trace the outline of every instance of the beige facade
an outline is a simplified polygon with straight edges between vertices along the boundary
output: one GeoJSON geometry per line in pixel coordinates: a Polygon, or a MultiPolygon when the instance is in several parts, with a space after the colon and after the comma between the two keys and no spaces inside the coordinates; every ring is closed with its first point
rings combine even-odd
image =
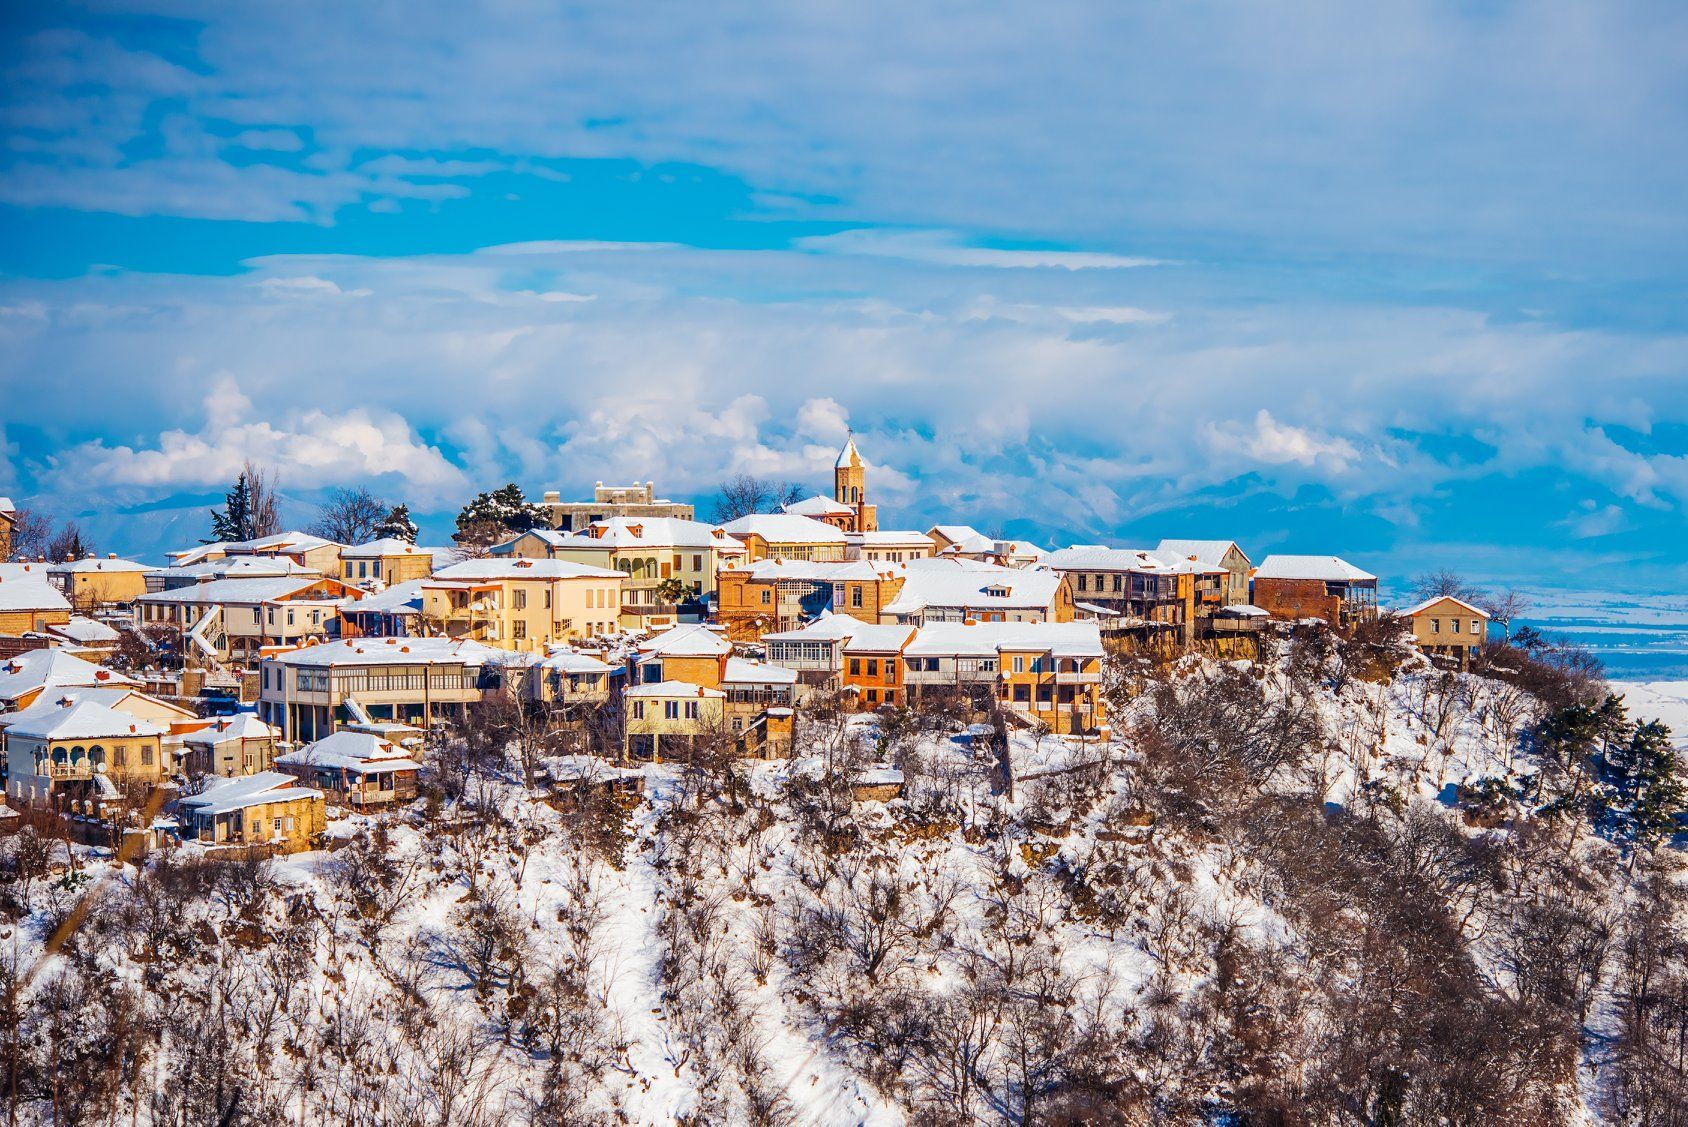
{"type": "Polygon", "coordinates": [[[671,759],[683,758],[700,739],[725,730],[725,692],[682,681],[668,681],[634,686],[624,696],[625,720],[624,755],[659,762],[666,756],[671,759]]]}
{"type": "Polygon", "coordinates": [[[122,783],[157,784],[174,769],[163,741],[165,727],[93,701],[71,699],[66,705],[46,700],[6,719],[4,739],[8,770],[7,799],[19,805],[63,805],[90,813],[122,783]]]}
{"type": "Polygon", "coordinates": [[[111,555],[49,565],[47,571],[66,598],[77,608],[86,609],[103,606],[126,606],[147,592],[146,576],[153,568],[111,555]]]}
{"type": "Polygon", "coordinates": [[[582,531],[594,523],[615,518],[643,519],[654,518],[671,518],[690,521],[694,516],[694,506],[656,497],[653,481],[622,486],[606,486],[602,481],[595,483],[593,499],[589,502],[563,502],[559,491],[546,492],[541,503],[551,528],[566,532],[582,531]]]}
{"type": "Polygon", "coordinates": [[[283,854],[311,849],[326,828],[326,808],[324,792],[298,785],[293,775],[268,770],[238,778],[213,778],[201,791],[177,800],[176,809],[184,838],[208,845],[260,846],[283,854]]]}
{"type": "Polygon", "coordinates": [[[433,554],[430,550],[393,537],[343,549],[340,558],[341,577],[346,583],[356,586],[378,584],[387,587],[427,577],[433,572],[433,554]]]}
{"type": "Polygon", "coordinates": [[[543,652],[548,645],[613,634],[619,631],[624,575],[616,571],[561,561],[524,559],[470,560],[448,567],[422,583],[422,617],[426,629],[452,638],[477,641],[521,652],[543,652]]]}
{"type": "Polygon", "coordinates": [[[1437,596],[1399,613],[1410,623],[1414,640],[1421,650],[1466,661],[1480,650],[1487,636],[1490,616],[1480,608],[1452,596],[1437,596]]]}

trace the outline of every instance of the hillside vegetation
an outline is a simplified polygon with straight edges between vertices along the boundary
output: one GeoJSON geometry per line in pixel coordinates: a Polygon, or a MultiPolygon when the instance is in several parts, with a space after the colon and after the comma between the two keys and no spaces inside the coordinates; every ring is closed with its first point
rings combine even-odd
{"type": "Polygon", "coordinates": [[[1101,744],[963,723],[946,712],[805,713],[793,761],[721,760],[647,768],[644,797],[538,801],[497,742],[468,735],[436,751],[433,791],[410,809],[338,823],[345,848],[279,860],[211,861],[185,847],[136,867],[78,855],[28,829],[0,841],[0,1092],[7,1123],[118,1124],[867,1123],[1688,1124],[1688,907],[1672,832],[1682,787],[1668,732],[1632,721],[1574,656],[1500,649],[1469,674],[1435,669],[1391,640],[1308,630],[1272,641],[1259,661],[1111,659],[1114,740],[1101,744]],[[853,786],[866,765],[890,762],[904,773],[900,800],[861,801],[853,786]]]}

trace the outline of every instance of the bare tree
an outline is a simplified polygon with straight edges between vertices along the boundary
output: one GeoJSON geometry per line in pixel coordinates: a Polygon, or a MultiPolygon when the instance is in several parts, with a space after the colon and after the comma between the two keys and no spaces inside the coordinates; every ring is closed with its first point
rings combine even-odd
{"type": "Polygon", "coordinates": [[[1502,625],[1506,638],[1510,642],[1512,623],[1517,619],[1527,614],[1531,608],[1531,603],[1525,595],[1516,589],[1510,587],[1481,599],[1478,604],[1490,617],[1494,622],[1502,625]]]}
{"type": "Polygon", "coordinates": [[[1440,569],[1435,571],[1422,574],[1415,578],[1413,588],[1414,596],[1420,601],[1440,597],[1450,597],[1473,603],[1482,598],[1481,591],[1452,569],[1440,569]]]}
{"type": "Polygon", "coordinates": [[[16,510],[11,540],[11,559],[19,561],[44,558],[53,532],[53,522],[50,515],[36,508],[26,507],[16,510]]]}
{"type": "Polygon", "coordinates": [[[82,559],[93,552],[92,546],[85,538],[78,524],[74,521],[68,521],[48,540],[44,554],[50,562],[64,562],[82,559]]]}
{"type": "Polygon", "coordinates": [[[803,494],[801,486],[795,482],[777,483],[771,480],[740,472],[722,482],[714,509],[714,518],[717,523],[724,523],[750,514],[766,512],[801,499],[803,494]]]}
{"type": "Polygon", "coordinates": [[[360,545],[372,539],[390,511],[388,503],[361,486],[352,489],[340,488],[334,491],[330,500],[322,508],[320,518],[307,530],[313,534],[346,545],[360,545]]]}

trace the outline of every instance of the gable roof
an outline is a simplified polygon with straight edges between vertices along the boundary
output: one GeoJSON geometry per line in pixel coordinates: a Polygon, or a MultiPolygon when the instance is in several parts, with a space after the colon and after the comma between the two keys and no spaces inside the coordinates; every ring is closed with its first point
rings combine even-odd
{"type": "Polygon", "coordinates": [[[1155,548],[1158,555],[1193,558],[1198,562],[1218,566],[1222,564],[1223,557],[1233,548],[1242,555],[1246,565],[1252,562],[1235,541],[1220,540],[1164,539],[1155,548]]]}
{"type": "Polygon", "coordinates": [[[1375,581],[1377,577],[1335,556],[1274,554],[1267,556],[1255,571],[1253,578],[1272,580],[1322,580],[1328,582],[1348,582],[1375,581]]]}
{"type": "Polygon", "coordinates": [[[750,514],[718,526],[727,534],[737,536],[756,535],[771,543],[846,543],[845,534],[836,527],[806,516],[789,513],[750,514]]]}
{"type": "Polygon", "coordinates": [[[373,540],[363,544],[344,548],[341,553],[341,559],[361,559],[382,558],[405,555],[428,555],[432,561],[433,550],[395,537],[387,537],[373,540]]]}
{"type": "Polygon", "coordinates": [[[47,568],[48,573],[56,575],[94,573],[122,573],[149,572],[155,570],[152,566],[111,556],[103,557],[91,557],[51,564],[47,568]]]}
{"type": "Polygon", "coordinates": [[[0,700],[13,700],[35,689],[75,687],[133,686],[137,683],[124,675],[89,662],[56,648],[26,651],[0,662],[0,700]]]}
{"type": "Polygon", "coordinates": [[[623,695],[638,697],[678,697],[725,698],[725,692],[677,680],[641,684],[628,688],[623,695]]]}
{"type": "Polygon", "coordinates": [[[0,611],[71,610],[71,605],[64,596],[47,578],[45,572],[25,571],[0,576],[0,611]]]}
{"type": "Polygon", "coordinates": [[[287,754],[277,757],[276,762],[283,765],[331,767],[361,774],[377,770],[420,770],[421,764],[411,759],[403,748],[372,733],[352,731],[339,731],[287,754]]]}
{"type": "Polygon", "coordinates": [[[164,735],[167,730],[162,726],[95,701],[74,699],[67,706],[52,702],[40,702],[21,713],[8,726],[8,738],[22,736],[40,739],[92,739],[164,735]]]}
{"type": "Polygon", "coordinates": [[[474,666],[520,661],[531,656],[493,648],[471,640],[439,637],[389,638],[351,638],[307,646],[277,654],[266,659],[284,665],[310,668],[348,665],[386,665],[459,664],[474,666]]]}
{"type": "Polygon", "coordinates": [[[295,776],[275,771],[261,771],[251,775],[234,777],[208,777],[200,793],[181,797],[177,801],[177,808],[208,815],[221,814],[271,802],[323,798],[323,792],[299,785],[295,776]]]}
{"type": "Polygon", "coordinates": [[[1421,613],[1442,602],[1451,602],[1463,608],[1473,614],[1486,619],[1490,617],[1488,613],[1477,606],[1451,595],[1436,595],[1397,613],[1402,616],[1412,616],[1421,613]]]}
{"type": "Polygon", "coordinates": [[[639,644],[638,648],[641,655],[650,656],[715,656],[731,653],[732,645],[722,635],[702,624],[687,624],[675,626],[639,644]]]}
{"type": "Polygon", "coordinates": [[[904,650],[905,657],[930,656],[986,655],[1005,651],[1048,652],[1055,657],[1100,658],[1103,654],[1100,629],[1093,620],[1061,623],[990,622],[971,625],[959,623],[936,623],[921,627],[904,650]]]}
{"type": "Polygon", "coordinates": [[[848,515],[854,512],[853,508],[821,494],[817,494],[808,498],[782,506],[782,510],[786,513],[812,517],[818,517],[826,515],[848,515]]]}
{"type": "Polygon", "coordinates": [[[280,731],[261,720],[253,713],[245,712],[218,718],[206,727],[183,736],[183,742],[196,745],[212,745],[238,739],[273,739],[280,736],[280,731]]]}
{"type": "Polygon", "coordinates": [[[906,580],[897,597],[882,610],[890,614],[914,614],[932,606],[985,610],[1024,609],[1046,609],[1054,604],[1062,577],[1054,572],[1013,569],[970,560],[940,557],[933,559],[915,559],[904,565],[906,580]]]}
{"type": "Polygon", "coordinates": [[[560,560],[518,558],[468,559],[437,571],[432,578],[436,581],[490,581],[510,579],[625,579],[623,572],[560,560]]]}

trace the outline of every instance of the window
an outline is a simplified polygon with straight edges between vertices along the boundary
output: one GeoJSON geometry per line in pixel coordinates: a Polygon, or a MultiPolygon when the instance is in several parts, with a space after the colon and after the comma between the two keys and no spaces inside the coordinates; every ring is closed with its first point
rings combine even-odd
{"type": "Polygon", "coordinates": [[[849,662],[849,671],[852,676],[860,675],[861,670],[861,663],[860,659],[852,658],[849,662]]]}
{"type": "Polygon", "coordinates": [[[687,719],[697,719],[699,715],[699,705],[697,701],[687,701],[685,704],[685,715],[687,719]]]}
{"type": "Polygon", "coordinates": [[[761,593],[761,602],[765,605],[771,603],[771,594],[772,593],[765,589],[761,593]]]}
{"type": "Polygon", "coordinates": [[[255,626],[261,623],[261,609],[257,607],[253,607],[253,620],[255,626]]]}
{"type": "Polygon", "coordinates": [[[1025,660],[1023,656],[1013,656],[1012,669],[1014,673],[1023,673],[1025,670],[1025,660]]]}
{"type": "Polygon", "coordinates": [[[861,585],[852,585],[851,590],[851,605],[855,608],[861,608],[863,605],[863,590],[861,585]]]}
{"type": "Polygon", "coordinates": [[[526,609],[527,603],[527,591],[519,589],[514,592],[513,599],[513,608],[517,610],[522,610],[526,609]]]}
{"type": "Polygon", "coordinates": [[[516,640],[524,640],[527,636],[527,623],[523,620],[516,620],[513,624],[513,638],[516,640]]]}
{"type": "Polygon", "coordinates": [[[1080,572],[1077,576],[1077,590],[1083,592],[1087,590],[1087,576],[1080,572]]]}
{"type": "Polygon", "coordinates": [[[635,701],[633,707],[633,714],[636,719],[644,719],[644,703],[641,701],[635,701]]]}
{"type": "Polygon", "coordinates": [[[671,700],[664,702],[664,715],[666,719],[677,719],[679,715],[678,706],[679,702],[671,700]]]}
{"type": "Polygon", "coordinates": [[[153,763],[153,750],[149,747],[141,747],[141,765],[150,767],[153,763]]]}
{"type": "Polygon", "coordinates": [[[1431,632],[1434,634],[1439,634],[1440,632],[1441,623],[1440,619],[1433,618],[1430,620],[1431,624],[1431,632]]]}
{"type": "Polygon", "coordinates": [[[700,554],[694,554],[692,558],[692,567],[694,571],[701,572],[703,569],[703,556],[700,554]]]}
{"type": "Polygon", "coordinates": [[[869,659],[867,662],[867,676],[872,677],[877,676],[879,671],[878,667],[879,663],[877,659],[869,659]]]}
{"type": "Polygon", "coordinates": [[[1470,632],[1474,635],[1478,635],[1481,633],[1479,620],[1473,619],[1470,623],[1470,632]]]}
{"type": "Polygon", "coordinates": [[[127,754],[126,745],[117,745],[114,749],[114,765],[121,768],[126,766],[127,754]]]}
{"type": "Polygon", "coordinates": [[[283,827],[283,820],[280,816],[273,818],[273,829],[275,833],[279,834],[283,827]]]}
{"type": "Polygon", "coordinates": [[[1120,593],[1122,590],[1122,576],[1115,574],[1112,578],[1112,589],[1114,593],[1120,593]]]}
{"type": "Polygon", "coordinates": [[[866,698],[869,704],[873,704],[878,702],[878,690],[869,688],[866,692],[866,698]]]}
{"type": "Polygon", "coordinates": [[[375,560],[370,564],[371,574],[374,577],[379,578],[381,575],[381,563],[379,560],[375,560]]]}

